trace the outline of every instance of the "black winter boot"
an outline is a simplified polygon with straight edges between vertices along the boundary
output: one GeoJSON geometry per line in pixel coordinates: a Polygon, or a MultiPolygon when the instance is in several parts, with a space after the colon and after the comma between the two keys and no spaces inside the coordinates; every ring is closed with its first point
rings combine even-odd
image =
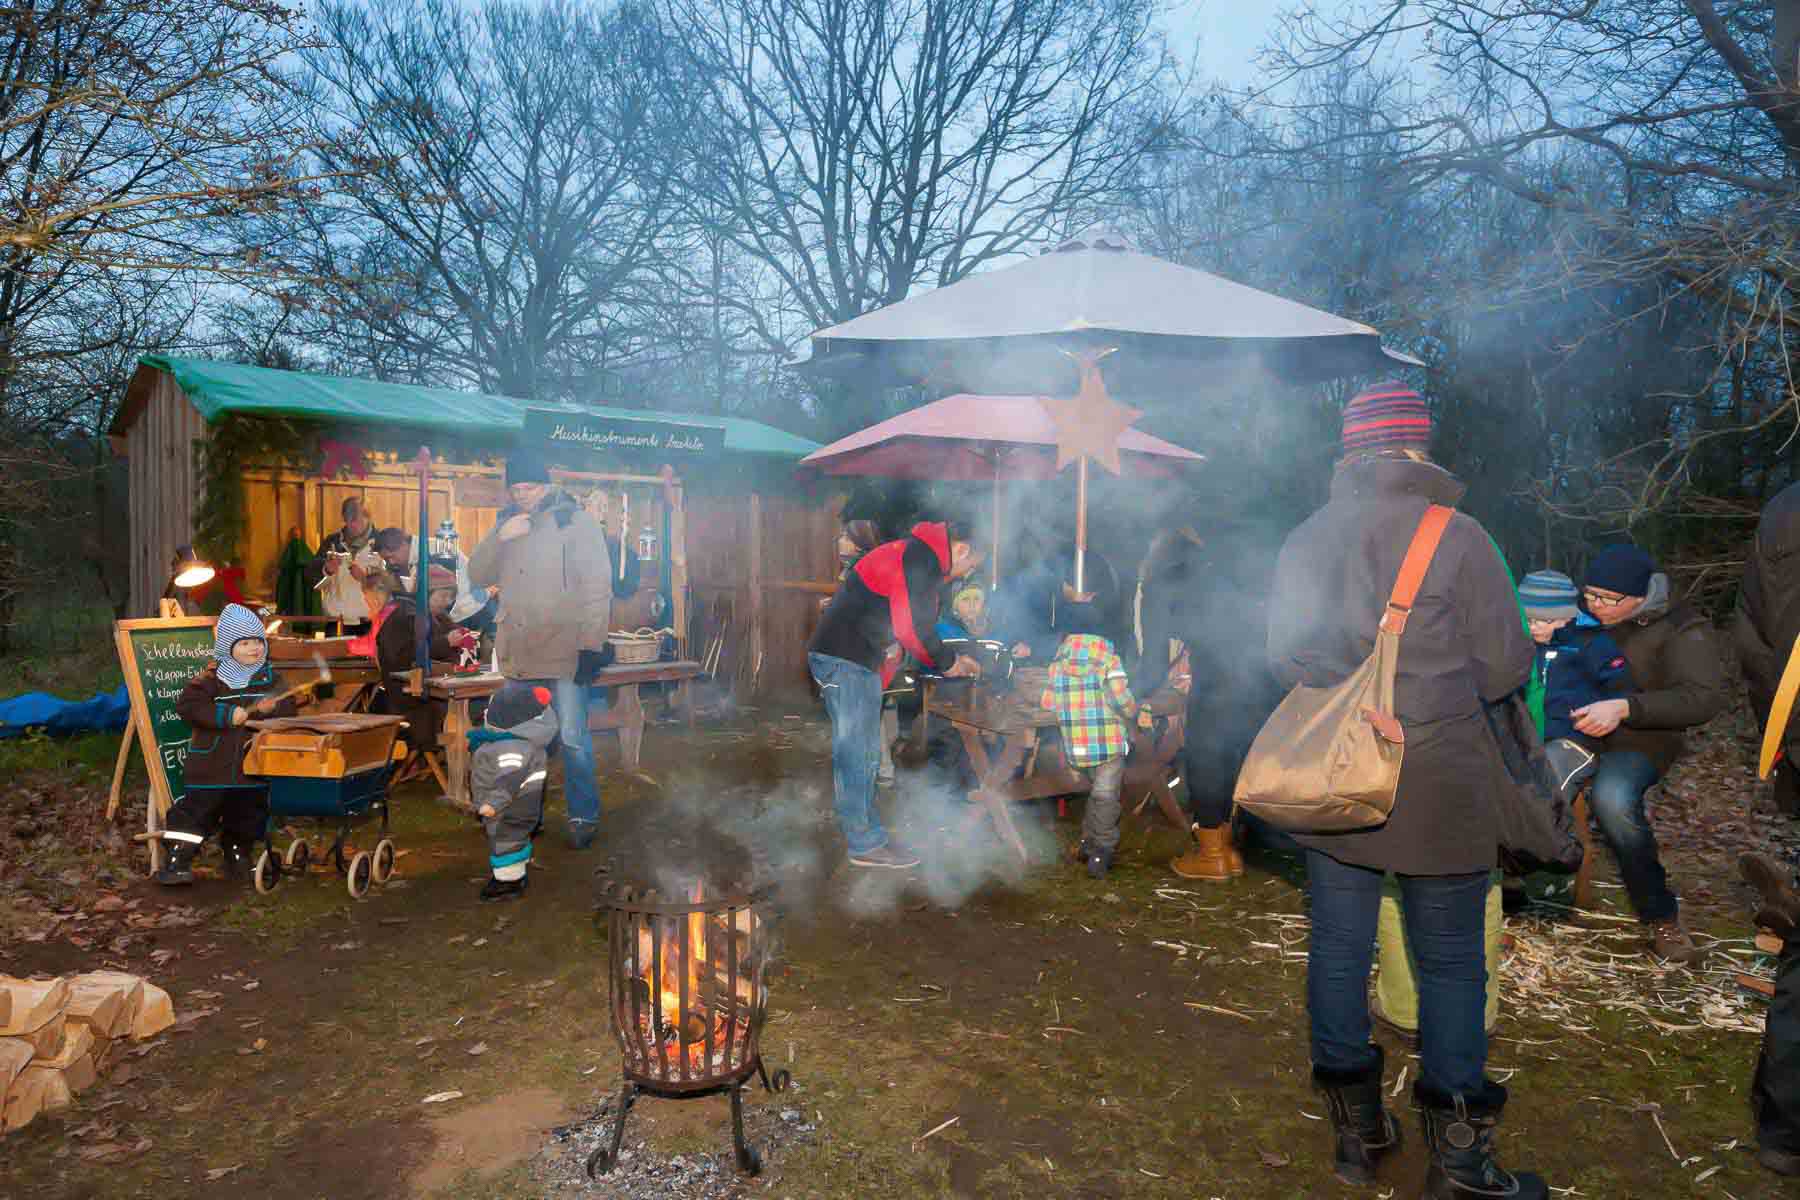
{"type": "Polygon", "coordinates": [[[1471,1200],[1476,1197],[1506,1198],[1510,1200],[1549,1200],[1546,1182],[1537,1174],[1504,1170],[1494,1159],[1494,1132],[1507,1099],[1506,1089],[1488,1080],[1482,1093],[1474,1097],[1442,1094],[1420,1082],[1414,1089],[1414,1103],[1419,1106],[1430,1159],[1423,1194],[1424,1200],[1471,1200]]]}
{"type": "Polygon", "coordinates": [[[528,878],[524,877],[511,881],[503,881],[490,876],[479,892],[479,901],[484,902],[495,902],[522,898],[527,888],[528,878]]]}
{"type": "Polygon", "coordinates": [[[1339,1180],[1350,1185],[1374,1184],[1376,1162],[1385,1154],[1399,1147],[1402,1133],[1398,1122],[1382,1105],[1381,1089],[1385,1058],[1380,1046],[1372,1046],[1376,1056],[1372,1065],[1360,1071],[1335,1071],[1314,1065],[1313,1080],[1326,1096],[1335,1135],[1334,1172],[1339,1180]]]}
{"type": "Polygon", "coordinates": [[[191,885],[194,881],[192,862],[199,848],[196,843],[164,838],[162,844],[165,862],[152,878],[157,884],[165,886],[191,885]]]}
{"type": "Polygon", "coordinates": [[[250,878],[253,862],[251,853],[253,844],[224,838],[221,843],[224,876],[228,879],[241,882],[250,878]]]}

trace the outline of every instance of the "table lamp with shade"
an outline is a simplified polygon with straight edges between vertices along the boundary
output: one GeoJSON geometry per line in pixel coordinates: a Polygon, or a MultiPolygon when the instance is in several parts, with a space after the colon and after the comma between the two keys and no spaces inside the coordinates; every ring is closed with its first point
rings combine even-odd
{"type": "Polygon", "coordinates": [[[186,544],[177,547],[171,569],[170,577],[159,602],[159,615],[167,618],[187,615],[184,597],[180,595],[209,582],[216,576],[215,568],[200,559],[192,546],[186,544]]]}

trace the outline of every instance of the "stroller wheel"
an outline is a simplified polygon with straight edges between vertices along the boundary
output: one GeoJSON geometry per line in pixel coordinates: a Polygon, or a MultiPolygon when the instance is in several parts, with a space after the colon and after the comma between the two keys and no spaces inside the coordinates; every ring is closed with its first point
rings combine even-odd
{"type": "Polygon", "coordinates": [[[304,838],[297,838],[287,846],[283,856],[283,865],[287,870],[304,875],[309,865],[311,856],[310,845],[304,838]]]}
{"type": "Polygon", "coordinates": [[[350,860],[346,874],[346,882],[349,893],[353,898],[360,899],[366,895],[371,881],[372,871],[372,862],[368,852],[358,851],[350,860]]]}
{"type": "Polygon", "coordinates": [[[252,877],[255,890],[260,894],[270,894],[279,882],[282,871],[281,861],[269,850],[265,848],[256,860],[252,877]]]}
{"type": "Polygon", "coordinates": [[[377,884],[384,884],[393,876],[397,853],[395,845],[391,839],[383,838],[377,845],[372,854],[372,879],[377,884]]]}

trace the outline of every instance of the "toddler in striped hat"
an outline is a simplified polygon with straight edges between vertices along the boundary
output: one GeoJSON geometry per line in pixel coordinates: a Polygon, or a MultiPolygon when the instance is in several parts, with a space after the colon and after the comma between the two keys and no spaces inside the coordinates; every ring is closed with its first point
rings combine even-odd
{"type": "Polygon", "coordinates": [[[1590,766],[1597,741],[1575,731],[1573,712],[1593,702],[1618,696],[1631,689],[1628,664],[1610,632],[1579,609],[1579,590],[1569,576],[1552,570],[1530,572],[1520,584],[1517,592],[1536,645],[1535,670],[1544,690],[1543,738],[1553,766],[1565,787],[1581,778],[1575,771],[1590,766]]]}

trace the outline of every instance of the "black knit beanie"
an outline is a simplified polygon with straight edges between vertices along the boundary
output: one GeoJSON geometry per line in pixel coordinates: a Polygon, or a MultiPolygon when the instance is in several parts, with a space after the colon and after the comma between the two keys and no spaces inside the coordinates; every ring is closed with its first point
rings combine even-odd
{"type": "Polygon", "coordinates": [[[1630,597],[1642,597],[1647,595],[1651,578],[1656,572],[1656,564],[1646,551],[1632,544],[1613,544],[1602,549],[1591,562],[1584,576],[1584,586],[1601,589],[1630,597]]]}
{"type": "Polygon", "coordinates": [[[528,451],[521,451],[507,456],[505,478],[508,486],[518,483],[550,483],[548,465],[542,456],[528,451]]]}

